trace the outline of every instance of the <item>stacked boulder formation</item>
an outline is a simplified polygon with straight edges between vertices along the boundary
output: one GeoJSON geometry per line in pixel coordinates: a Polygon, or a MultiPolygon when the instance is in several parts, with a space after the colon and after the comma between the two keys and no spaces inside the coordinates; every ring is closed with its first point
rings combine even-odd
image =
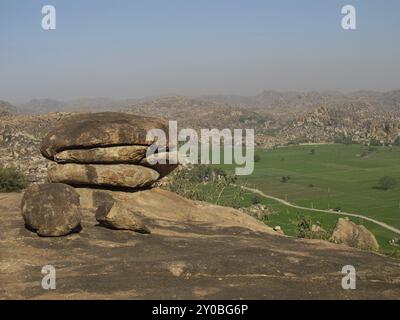
{"type": "MultiPolygon", "coordinates": [[[[146,156],[147,149],[158,141],[153,138],[149,138],[148,132],[153,129],[159,129],[168,134],[168,123],[162,119],[112,112],[76,114],[62,121],[46,136],[42,142],[40,150],[44,157],[55,162],[48,170],[49,184],[29,187],[23,198],[21,207],[26,226],[43,236],[57,236],[67,234],[79,228],[80,213],[76,205],[76,199],[80,196],[73,187],[84,187],[96,189],[114,189],[132,191],[150,187],[157,181],[168,174],[177,167],[177,164],[152,164],[146,156]]],[[[122,208],[106,193],[100,190],[95,192],[98,196],[96,218],[99,223],[105,226],[116,229],[127,229],[145,233],[149,231],[134,215],[122,208]]],[[[167,148],[163,153],[156,156],[168,160],[170,155],[167,148]]]]}

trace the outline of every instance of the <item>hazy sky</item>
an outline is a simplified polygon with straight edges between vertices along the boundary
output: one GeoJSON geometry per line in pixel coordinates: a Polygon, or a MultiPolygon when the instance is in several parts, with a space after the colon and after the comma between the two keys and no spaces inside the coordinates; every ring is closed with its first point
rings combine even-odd
{"type": "Polygon", "coordinates": [[[143,0],[45,0],[0,0],[0,99],[19,102],[34,98],[72,99],[82,97],[107,97],[122,98],[173,93],[188,95],[215,94],[222,93],[252,95],[265,89],[306,91],[313,90],[330,90],[351,91],[361,89],[388,90],[400,88],[400,0],[349,0],[345,1],[329,0],[143,0]],[[355,5],[357,12],[357,31],[346,31],[341,28],[341,7],[347,4],[355,5]],[[57,30],[45,32],[41,27],[41,7],[47,4],[54,5],[57,11],[57,30]]]}

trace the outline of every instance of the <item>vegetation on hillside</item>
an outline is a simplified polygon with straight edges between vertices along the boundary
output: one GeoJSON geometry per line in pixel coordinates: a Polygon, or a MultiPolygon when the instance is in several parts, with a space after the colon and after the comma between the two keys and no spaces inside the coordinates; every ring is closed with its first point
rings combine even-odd
{"type": "Polygon", "coordinates": [[[312,219],[308,216],[300,215],[297,218],[296,226],[297,230],[297,237],[301,238],[314,239],[329,240],[332,232],[328,232],[322,228],[318,225],[313,223],[312,219]]]}
{"type": "Polygon", "coordinates": [[[190,168],[181,168],[174,173],[169,179],[169,183],[164,187],[168,190],[193,200],[203,201],[215,204],[237,208],[241,207],[243,191],[240,187],[235,185],[237,178],[234,174],[226,172],[220,168],[214,168],[208,165],[198,165],[190,168]]]}
{"type": "Polygon", "coordinates": [[[0,192],[14,192],[19,191],[27,187],[28,183],[28,182],[24,176],[24,175],[19,172],[14,168],[4,168],[0,167],[0,192]]]}

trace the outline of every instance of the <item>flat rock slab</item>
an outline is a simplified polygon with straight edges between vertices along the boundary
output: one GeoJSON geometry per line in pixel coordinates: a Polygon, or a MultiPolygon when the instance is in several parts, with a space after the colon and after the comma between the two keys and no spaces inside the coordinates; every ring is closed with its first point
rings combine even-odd
{"type": "Polygon", "coordinates": [[[162,119],[115,112],[103,112],[99,113],[87,113],[75,114],[59,122],[47,135],[43,140],[40,149],[43,156],[53,161],[55,154],[67,149],[76,149],[124,145],[150,145],[154,143],[156,138],[150,138],[146,136],[150,129],[161,129],[168,135],[168,122],[162,119]]]}
{"type": "MultiPolygon", "coordinates": [[[[400,261],[377,254],[320,241],[305,240],[282,236],[241,227],[225,227],[196,222],[191,218],[176,224],[165,218],[158,221],[158,226],[153,226],[151,234],[144,235],[126,231],[116,231],[97,226],[93,211],[84,211],[82,232],[61,238],[41,238],[25,229],[19,213],[20,194],[1,194],[0,199],[0,213],[2,220],[0,227],[0,299],[242,299],[400,299],[400,261]],[[41,268],[49,263],[57,269],[57,290],[44,290],[41,286],[42,277],[41,268]],[[342,266],[352,264],[357,269],[357,290],[342,290],[342,266]]],[[[210,216],[220,208],[203,204],[201,211],[210,216]]],[[[184,207],[184,202],[180,202],[180,212],[184,207]]],[[[196,203],[187,209],[199,207],[196,203]]],[[[155,207],[155,202],[148,207],[155,207]]]]}
{"type": "Polygon", "coordinates": [[[48,169],[48,178],[50,182],[58,182],[73,185],[89,185],[111,187],[139,188],[148,186],[154,183],[159,177],[157,171],[142,166],[125,164],[113,165],[107,165],[61,164],[56,164],[48,169]]]}
{"type": "Polygon", "coordinates": [[[66,150],[56,154],[54,157],[54,160],[59,163],[138,163],[144,158],[146,154],[147,146],[118,146],[116,147],[107,147],[87,149],[80,149],[66,150]]]}

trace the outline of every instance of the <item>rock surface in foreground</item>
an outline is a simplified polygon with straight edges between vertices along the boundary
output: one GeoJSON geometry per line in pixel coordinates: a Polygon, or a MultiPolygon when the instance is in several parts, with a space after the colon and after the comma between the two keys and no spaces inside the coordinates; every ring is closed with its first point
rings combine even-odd
{"type": "Polygon", "coordinates": [[[73,164],[58,164],[49,168],[48,173],[49,182],[57,182],[75,185],[88,185],[112,187],[138,188],[148,186],[152,184],[159,178],[159,174],[152,169],[137,165],[120,164],[118,165],[95,165],[73,164]]]}
{"type": "Polygon", "coordinates": [[[54,157],[54,160],[59,163],[138,163],[145,157],[147,148],[146,146],[118,146],[116,147],[112,147],[85,149],[78,149],[66,150],[56,154],[54,157]]]}
{"type": "Polygon", "coordinates": [[[55,154],[67,149],[76,149],[124,145],[151,145],[156,141],[156,137],[151,139],[147,137],[147,133],[152,129],[160,129],[168,134],[168,123],[164,120],[157,118],[147,117],[115,112],[104,112],[100,113],[90,113],[76,114],[64,119],[49,132],[42,142],[40,150],[43,156],[53,161],[55,154]]]}
{"type": "Polygon", "coordinates": [[[21,204],[22,215],[26,226],[30,229],[37,232],[38,235],[51,237],[58,236],[62,236],[70,233],[75,230],[79,226],[81,221],[80,202],[78,193],[71,187],[67,185],[57,183],[53,184],[34,185],[30,187],[25,191],[21,204]]]}
{"type": "Polygon", "coordinates": [[[348,246],[366,250],[379,251],[379,245],[374,235],[367,229],[362,225],[358,225],[344,218],[339,218],[339,219],[332,234],[332,240],[338,243],[342,243],[348,245],[348,246]]]}
{"type": "MultiPolygon", "coordinates": [[[[236,210],[188,200],[162,190],[154,189],[135,193],[118,193],[118,198],[125,199],[125,205],[148,213],[143,221],[147,225],[150,221],[151,234],[143,235],[129,231],[114,231],[96,226],[95,217],[92,210],[83,210],[82,232],[62,238],[41,238],[26,230],[19,216],[20,194],[2,194],[0,212],[3,222],[0,226],[0,299],[209,299],[400,299],[400,261],[376,254],[322,241],[299,239],[276,235],[262,223],[236,210]],[[43,290],[41,268],[50,263],[58,269],[57,290],[43,290]],[[357,272],[357,290],[342,290],[342,267],[349,264],[355,265],[357,272]],[[151,214],[159,219],[148,219],[151,214]]],[[[84,207],[91,207],[91,190],[78,190],[84,207]]]]}

